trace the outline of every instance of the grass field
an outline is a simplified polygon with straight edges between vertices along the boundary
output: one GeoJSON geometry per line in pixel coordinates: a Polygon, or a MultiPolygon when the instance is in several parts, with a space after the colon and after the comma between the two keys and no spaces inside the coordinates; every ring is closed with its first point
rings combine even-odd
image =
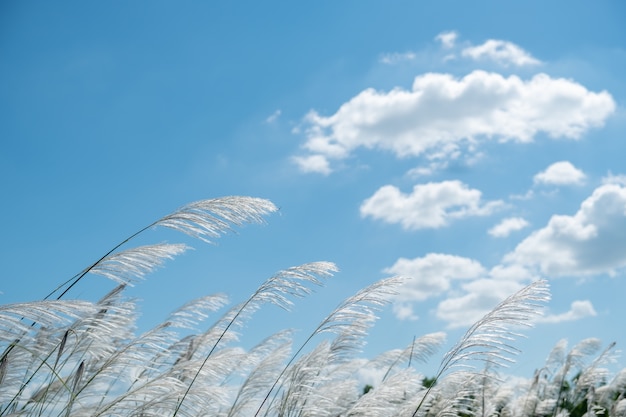
{"type": "Polygon", "coordinates": [[[445,336],[441,332],[418,337],[410,344],[365,361],[356,355],[375,320],[376,311],[383,307],[407,277],[393,277],[377,282],[353,295],[328,314],[302,344],[294,347],[289,330],[273,334],[250,350],[237,346],[237,331],[263,304],[274,304],[288,310],[294,301],[308,294],[338,270],[332,262],[315,262],[281,270],[261,285],[249,298],[231,306],[224,295],[209,295],[188,302],[159,325],[141,335],[136,332],[137,305],[124,295],[126,286],[187,249],[183,244],[160,244],[123,249],[135,236],[153,227],[167,227],[209,242],[237,226],[262,220],[265,215],[277,209],[270,201],[246,197],[229,197],[192,203],[162,218],[128,238],[83,271],[55,288],[44,300],[0,306],[0,416],[408,416],[541,416],[626,415],[626,369],[612,375],[604,368],[615,356],[614,345],[603,346],[599,339],[586,339],[570,349],[565,342],[558,344],[532,380],[500,376],[501,366],[515,358],[515,340],[550,298],[547,282],[538,280],[509,297],[467,330],[451,350],[437,358],[445,336]],[[101,275],[120,284],[96,303],[65,298],[67,292],[89,274],[101,275]],[[425,361],[441,361],[436,375],[421,375],[414,364],[425,361]],[[360,374],[364,369],[384,375],[377,386],[364,386],[360,374]]]}

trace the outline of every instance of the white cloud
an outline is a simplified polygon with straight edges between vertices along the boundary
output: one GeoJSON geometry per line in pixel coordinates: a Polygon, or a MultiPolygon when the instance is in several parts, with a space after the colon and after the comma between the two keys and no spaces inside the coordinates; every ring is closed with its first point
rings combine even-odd
{"type": "Polygon", "coordinates": [[[500,264],[492,268],[489,272],[489,277],[494,279],[501,280],[511,280],[521,282],[528,282],[533,281],[538,279],[539,277],[535,275],[528,269],[523,266],[519,265],[504,265],[500,264]]]}
{"type": "Polygon", "coordinates": [[[425,256],[412,259],[400,258],[391,267],[384,269],[385,273],[410,277],[398,290],[398,294],[393,297],[394,304],[393,308],[394,312],[399,319],[414,319],[418,318],[413,314],[413,303],[425,300],[442,294],[450,289],[452,280],[464,280],[477,278],[485,274],[485,269],[475,260],[453,255],[434,253],[430,253],[425,256]]]}
{"type": "Polygon", "coordinates": [[[499,40],[490,39],[481,45],[464,48],[461,55],[471,58],[475,60],[488,59],[495,61],[504,66],[511,64],[518,66],[533,65],[537,65],[542,63],[518,46],[510,42],[499,40]]]}
{"type": "Polygon", "coordinates": [[[435,40],[440,42],[444,48],[449,49],[453,48],[458,35],[456,32],[452,31],[447,31],[449,32],[443,32],[436,36],[435,40]]]}
{"type": "MultiPolygon", "coordinates": [[[[429,299],[441,298],[435,310],[436,317],[447,323],[446,328],[466,327],[473,324],[505,299],[532,281],[538,279],[530,269],[518,264],[507,265],[502,263],[487,271],[477,260],[449,254],[430,253],[425,256],[412,259],[400,258],[391,267],[384,269],[385,273],[410,277],[399,289],[392,299],[392,307],[397,320],[417,320],[416,309],[419,303],[429,299]]],[[[573,301],[568,312],[537,317],[536,322],[547,323],[556,323],[577,320],[598,315],[590,301],[573,301]]]]}
{"type": "Polygon", "coordinates": [[[563,215],[553,215],[545,227],[534,232],[519,244],[514,251],[504,257],[505,262],[536,268],[547,276],[581,276],[604,273],[615,274],[617,270],[626,266],[626,187],[615,184],[605,184],[594,190],[593,194],[582,203],[579,210],[573,216],[563,215]]]}
{"type": "Polygon", "coordinates": [[[465,295],[448,298],[440,302],[436,311],[436,316],[440,319],[448,322],[448,328],[455,328],[469,326],[473,324],[510,295],[521,289],[524,285],[512,280],[477,279],[462,286],[466,293],[465,295]]]}
{"type": "Polygon", "coordinates": [[[504,219],[498,224],[490,229],[488,232],[491,236],[496,237],[507,237],[511,233],[522,229],[528,226],[529,224],[525,219],[518,217],[504,219]]]}
{"type": "Polygon", "coordinates": [[[593,317],[597,315],[597,313],[589,300],[578,300],[572,302],[571,305],[570,310],[564,313],[553,315],[547,315],[536,319],[537,322],[548,323],[559,323],[563,322],[574,321],[588,317],[593,317]]]}
{"type": "Polygon", "coordinates": [[[280,109],[276,110],[276,111],[266,118],[265,122],[268,124],[271,124],[277,121],[281,114],[282,113],[280,109]]]}
{"type": "Polygon", "coordinates": [[[326,157],[322,155],[310,155],[303,157],[296,156],[291,159],[299,166],[299,167],[302,172],[309,173],[320,173],[326,175],[330,174],[332,171],[330,167],[329,163],[326,157]]]}
{"type": "Polygon", "coordinates": [[[584,183],[586,176],[583,171],[578,169],[568,161],[561,161],[552,164],[545,170],[539,173],[534,176],[534,182],[540,184],[563,185],[580,185],[584,183]]]}
{"type": "MultiPolygon", "coordinates": [[[[474,71],[459,80],[448,74],[429,73],[416,77],[411,90],[396,88],[386,92],[366,89],[342,105],[335,114],[325,117],[313,111],[305,117],[303,126],[306,138],[303,148],[307,154],[322,156],[325,163],[346,158],[357,148],[376,149],[392,152],[398,157],[408,157],[436,155],[438,159],[457,158],[461,150],[469,146],[473,151],[480,140],[491,139],[506,141],[531,142],[537,133],[542,132],[553,138],[579,139],[589,128],[602,125],[615,108],[615,102],[607,92],[594,93],[574,81],[539,74],[526,81],[514,75],[508,77],[483,71],[474,71]]],[[[325,165],[324,173],[330,172],[330,165],[325,165]]],[[[318,169],[307,172],[323,172],[318,169]]],[[[302,164],[305,169],[310,164],[302,164]]]]}
{"type": "Polygon", "coordinates": [[[419,184],[414,186],[412,193],[404,194],[397,187],[390,185],[383,186],[361,204],[360,212],[363,217],[370,217],[394,224],[401,224],[404,229],[411,230],[426,228],[437,228],[445,226],[453,219],[458,219],[473,216],[484,216],[490,214],[504,203],[500,201],[491,201],[484,204],[481,200],[481,192],[455,180],[436,183],[419,184]]]}
{"type": "Polygon", "coordinates": [[[391,53],[383,54],[380,59],[380,63],[391,65],[399,63],[405,61],[411,61],[416,59],[417,55],[413,52],[407,52],[403,53],[391,53]]]}

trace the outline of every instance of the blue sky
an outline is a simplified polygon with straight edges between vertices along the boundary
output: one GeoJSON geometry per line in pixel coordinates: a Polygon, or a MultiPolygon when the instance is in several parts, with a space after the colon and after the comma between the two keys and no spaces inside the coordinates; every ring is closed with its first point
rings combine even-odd
{"type": "MultiPolygon", "coordinates": [[[[334,261],[341,270],[327,285],[286,313],[268,305],[245,327],[242,343],[251,343],[287,326],[305,336],[342,300],[374,281],[397,273],[413,276],[372,330],[364,354],[370,357],[389,349],[406,347],[415,336],[444,330],[452,344],[472,322],[506,296],[536,278],[548,278],[554,295],[541,322],[518,345],[524,351],[510,372],[527,375],[542,365],[551,348],[564,337],[572,344],[591,336],[625,349],[626,335],[620,326],[626,314],[626,153],[625,6],[621,1],[435,2],[402,1],[288,2],[3,2],[0,6],[0,178],[3,195],[0,300],[5,303],[39,299],[134,232],[188,202],[227,195],[246,195],[270,199],[281,209],[263,225],[248,225],[210,245],[164,230],[149,230],[134,243],[189,242],[194,248],[128,291],[141,300],[140,328],[156,325],[181,304],[201,295],[224,292],[235,302],[243,301],[263,281],[281,269],[318,260],[334,261]]],[[[92,276],[69,295],[96,299],[114,284],[92,276]]],[[[438,355],[425,368],[437,367],[438,355]]]]}

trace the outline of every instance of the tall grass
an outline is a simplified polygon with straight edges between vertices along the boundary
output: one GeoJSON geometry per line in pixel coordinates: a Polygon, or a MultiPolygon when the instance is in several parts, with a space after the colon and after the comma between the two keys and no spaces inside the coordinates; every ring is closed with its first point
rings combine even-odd
{"type": "Polygon", "coordinates": [[[229,197],[192,203],[154,222],[119,243],[97,261],[52,290],[44,300],[0,306],[0,416],[440,416],[539,416],[626,415],[626,369],[611,377],[603,367],[614,356],[612,344],[603,350],[597,340],[589,339],[567,351],[565,341],[559,344],[533,380],[512,384],[500,379],[497,371],[518,353],[514,345],[520,327],[528,326],[550,297],[546,281],[537,281],[510,296],[471,327],[449,352],[443,355],[437,374],[426,379],[415,365],[432,357],[444,342],[444,333],[428,334],[415,339],[411,344],[365,361],[357,355],[379,311],[406,279],[397,276],[374,283],[341,303],[314,327],[300,346],[294,346],[290,330],[274,333],[249,350],[237,345],[237,331],[258,310],[269,302],[288,311],[295,299],[306,296],[338,270],[330,262],[314,262],[281,270],[266,280],[248,298],[230,307],[226,295],[208,295],[188,302],[159,325],[140,335],[135,331],[136,303],[125,296],[125,288],[187,249],[185,245],[163,244],[121,249],[135,237],[154,227],[169,227],[208,242],[240,225],[263,221],[264,216],[277,210],[270,201],[247,197],[229,197]],[[96,302],[66,299],[67,293],[89,274],[97,274],[115,281],[119,286],[96,302]],[[365,393],[360,374],[364,369],[382,374],[380,382],[365,393]],[[213,316],[212,324],[201,330],[200,323],[213,316]]]}

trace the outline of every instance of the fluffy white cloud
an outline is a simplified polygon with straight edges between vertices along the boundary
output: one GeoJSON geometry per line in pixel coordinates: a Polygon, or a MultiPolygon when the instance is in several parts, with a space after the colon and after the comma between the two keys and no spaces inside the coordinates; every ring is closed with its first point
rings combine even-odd
{"type": "Polygon", "coordinates": [[[479,262],[466,258],[447,254],[431,253],[425,256],[412,259],[400,258],[391,267],[384,269],[385,273],[410,277],[398,290],[398,294],[393,297],[393,311],[399,319],[416,319],[413,310],[413,303],[425,300],[432,297],[440,295],[449,290],[453,280],[461,280],[474,279],[484,275],[486,271],[479,262]]]}
{"type": "Polygon", "coordinates": [[[448,328],[455,328],[469,326],[473,324],[510,295],[521,289],[524,285],[512,280],[479,279],[463,285],[462,287],[466,294],[460,296],[448,298],[440,302],[436,311],[436,316],[440,319],[448,322],[448,328]]]}
{"type": "Polygon", "coordinates": [[[596,316],[597,314],[591,302],[587,300],[578,300],[572,302],[571,305],[570,310],[564,313],[547,315],[536,319],[537,322],[548,323],[558,323],[578,320],[583,318],[596,316]]]}
{"type": "Polygon", "coordinates": [[[319,173],[325,175],[329,175],[332,171],[328,159],[322,155],[310,155],[301,157],[299,156],[294,156],[292,159],[299,167],[302,172],[309,173],[319,173]]]}
{"type": "Polygon", "coordinates": [[[512,64],[517,66],[534,65],[542,63],[518,46],[510,42],[499,40],[490,39],[481,45],[464,48],[461,55],[477,60],[489,59],[506,66],[512,64]]]}
{"type": "Polygon", "coordinates": [[[597,188],[581,205],[577,213],[572,216],[564,215],[553,215],[545,227],[534,232],[519,244],[514,251],[506,255],[504,259],[507,262],[536,268],[547,276],[580,276],[603,273],[614,274],[616,270],[626,266],[626,187],[616,184],[606,184],[597,188]]]}
{"type": "Polygon", "coordinates": [[[359,209],[362,217],[370,217],[394,224],[401,224],[404,229],[411,230],[426,228],[439,228],[447,225],[450,220],[463,218],[471,216],[483,216],[491,214],[494,210],[503,205],[501,201],[482,202],[480,190],[470,188],[458,180],[435,183],[418,184],[414,186],[412,193],[406,194],[393,185],[387,185],[380,188],[369,198],[364,201],[359,209]]]}
{"type": "Polygon", "coordinates": [[[578,169],[568,161],[560,161],[551,165],[545,170],[539,173],[534,176],[534,182],[540,184],[563,185],[580,185],[584,183],[586,176],[583,171],[578,169]]]}
{"type": "Polygon", "coordinates": [[[504,219],[498,224],[491,228],[488,232],[491,236],[498,237],[507,237],[511,233],[522,229],[528,226],[529,224],[525,219],[518,217],[504,219]]]}
{"type": "Polygon", "coordinates": [[[326,118],[313,110],[305,117],[303,126],[306,138],[303,148],[305,152],[318,158],[302,157],[295,160],[304,171],[329,173],[331,160],[346,159],[356,148],[377,149],[391,152],[398,157],[412,157],[420,155],[435,155],[441,160],[449,156],[457,158],[460,150],[466,147],[475,148],[480,139],[491,139],[531,142],[537,133],[543,132],[551,137],[577,139],[591,127],[601,126],[615,108],[615,102],[608,92],[592,92],[574,81],[539,74],[526,81],[514,75],[507,77],[491,72],[475,71],[460,79],[448,74],[429,73],[416,77],[411,90],[396,88],[386,92],[366,89],[342,105],[336,113],[326,118]],[[311,168],[312,162],[317,162],[317,170],[311,168]]]}

